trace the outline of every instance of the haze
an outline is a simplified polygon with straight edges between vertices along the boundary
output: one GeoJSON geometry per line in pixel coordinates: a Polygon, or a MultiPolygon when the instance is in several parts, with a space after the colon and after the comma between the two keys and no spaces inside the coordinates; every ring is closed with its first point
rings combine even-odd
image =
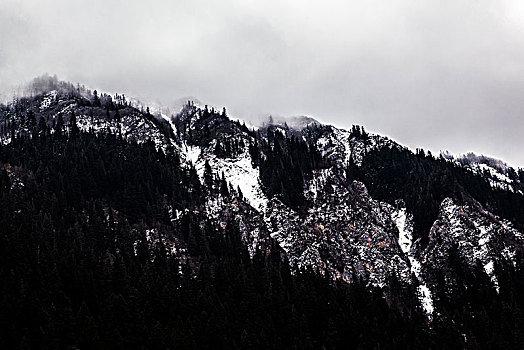
{"type": "Polygon", "coordinates": [[[239,0],[208,1],[194,0],[165,1],[161,0],[140,1],[2,0],[0,7],[0,83],[4,90],[45,72],[101,90],[118,92],[167,105],[185,96],[192,96],[217,107],[226,106],[234,117],[252,120],[271,114],[285,116],[308,115],[321,121],[343,127],[360,124],[372,131],[387,135],[407,146],[461,153],[472,151],[500,158],[515,166],[524,166],[524,31],[524,6],[518,1],[474,1],[470,0],[416,1],[261,1],[239,0]]]}

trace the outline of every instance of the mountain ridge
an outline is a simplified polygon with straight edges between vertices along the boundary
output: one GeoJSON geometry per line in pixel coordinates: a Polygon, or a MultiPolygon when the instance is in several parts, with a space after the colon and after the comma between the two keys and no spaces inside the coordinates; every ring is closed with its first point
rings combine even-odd
{"type": "MultiPolygon", "coordinates": [[[[419,149],[414,152],[383,136],[370,134],[358,125],[346,130],[306,120],[306,125],[298,129],[281,122],[269,123],[255,130],[238,121],[229,119],[225,108],[221,111],[189,102],[175,115],[166,118],[132,106],[126,96],[99,94],[64,84],[65,88],[19,99],[2,107],[0,124],[1,166],[9,180],[10,191],[23,193],[31,178],[46,179],[44,170],[16,160],[30,157],[31,142],[40,142],[37,146],[46,149],[46,142],[56,143],[58,149],[86,139],[95,144],[105,138],[123,147],[126,142],[143,156],[161,183],[147,182],[147,188],[126,177],[134,177],[132,167],[126,172],[118,169],[108,172],[129,184],[103,197],[103,209],[123,222],[141,220],[133,230],[143,238],[133,241],[134,255],[139,259],[141,246],[158,247],[185,264],[183,275],[196,276],[204,273],[210,256],[223,254],[216,248],[223,245],[254,259],[262,252],[278,251],[296,276],[309,269],[335,283],[362,284],[370,290],[378,289],[385,301],[406,313],[422,311],[431,326],[458,321],[457,332],[468,335],[464,344],[473,344],[480,335],[456,314],[455,298],[470,306],[466,317],[480,317],[481,313],[468,291],[482,283],[482,290],[496,298],[503,298],[508,288],[505,269],[519,268],[524,247],[524,197],[521,190],[522,170],[512,172],[496,163],[493,171],[475,168],[476,161],[462,163],[441,155],[435,157],[419,149]],[[223,233],[230,241],[218,244],[217,233],[223,233]],[[153,164],[168,162],[167,171],[153,164]],[[168,173],[179,181],[171,183],[168,173]],[[181,193],[168,192],[173,186],[181,193]],[[497,175],[502,170],[507,179],[497,175]]],[[[88,196],[91,186],[103,188],[104,184],[77,174],[80,182],[76,191],[88,196]]],[[[104,161],[94,179],[104,179],[111,164],[104,161]]],[[[93,152],[82,151],[90,154],[95,165],[99,163],[93,152]]],[[[80,157],[79,163],[90,161],[80,157]]]]}

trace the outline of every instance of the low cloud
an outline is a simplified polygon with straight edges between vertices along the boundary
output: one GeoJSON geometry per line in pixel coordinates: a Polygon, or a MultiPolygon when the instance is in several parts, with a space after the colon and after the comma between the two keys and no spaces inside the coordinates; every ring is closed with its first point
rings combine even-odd
{"type": "Polygon", "coordinates": [[[3,86],[11,86],[46,72],[99,89],[120,92],[168,104],[184,96],[195,96],[209,104],[227,107],[233,115],[247,119],[256,119],[265,114],[306,115],[343,127],[358,123],[373,131],[385,134],[409,146],[463,153],[473,151],[502,158],[514,165],[523,166],[524,129],[524,7],[517,1],[501,1],[489,4],[471,0],[419,1],[326,1],[322,2],[225,0],[220,2],[204,1],[97,1],[81,2],[60,0],[28,1],[5,0],[0,8],[0,78],[3,86]]]}

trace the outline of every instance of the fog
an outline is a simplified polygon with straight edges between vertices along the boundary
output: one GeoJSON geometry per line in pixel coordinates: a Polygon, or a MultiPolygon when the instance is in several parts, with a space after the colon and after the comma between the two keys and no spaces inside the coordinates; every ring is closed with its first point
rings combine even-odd
{"type": "Polygon", "coordinates": [[[306,115],[343,128],[359,123],[372,131],[386,135],[409,147],[423,147],[432,151],[447,150],[456,154],[471,151],[500,158],[516,166],[524,166],[524,33],[524,4],[518,1],[475,1],[471,0],[415,1],[269,1],[227,0],[219,1],[130,1],[2,0],[0,7],[0,87],[4,91],[43,73],[57,74],[59,78],[105,91],[123,93],[140,99],[169,105],[186,96],[194,96],[205,103],[219,107],[226,106],[233,116],[249,120],[257,120],[270,114],[284,116],[306,115]]]}

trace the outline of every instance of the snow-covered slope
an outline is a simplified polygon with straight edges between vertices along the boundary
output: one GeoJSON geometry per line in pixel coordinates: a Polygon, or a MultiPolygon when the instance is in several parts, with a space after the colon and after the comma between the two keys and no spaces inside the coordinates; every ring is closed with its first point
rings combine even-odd
{"type": "Polygon", "coordinates": [[[450,161],[455,163],[486,179],[494,189],[500,189],[523,194],[524,184],[523,185],[524,175],[524,170],[520,169],[516,170],[501,160],[482,155],[477,155],[471,152],[457,157],[452,156],[448,153],[442,153],[442,156],[450,161]]]}
{"type": "Polygon", "coordinates": [[[326,159],[329,159],[332,163],[338,167],[345,167],[350,162],[360,166],[365,155],[372,151],[385,147],[393,147],[402,148],[401,146],[384,136],[369,133],[362,127],[354,125],[352,130],[344,130],[330,125],[312,124],[301,130],[304,137],[313,141],[318,149],[326,159]]]}
{"type": "MultiPolygon", "coordinates": [[[[421,253],[423,270],[428,276],[434,276],[436,270],[451,269],[453,262],[450,257],[461,260],[472,268],[480,264],[484,272],[490,277],[494,288],[498,289],[497,276],[493,265],[505,262],[516,263],[515,257],[518,251],[524,248],[524,235],[515,229],[509,221],[499,218],[483,208],[479,203],[470,198],[469,204],[459,205],[451,198],[447,198],[441,204],[439,217],[431,229],[429,246],[421,253]]],[[[450,289],[455,284],[460,282],[449,278],[450,289]]]]}

